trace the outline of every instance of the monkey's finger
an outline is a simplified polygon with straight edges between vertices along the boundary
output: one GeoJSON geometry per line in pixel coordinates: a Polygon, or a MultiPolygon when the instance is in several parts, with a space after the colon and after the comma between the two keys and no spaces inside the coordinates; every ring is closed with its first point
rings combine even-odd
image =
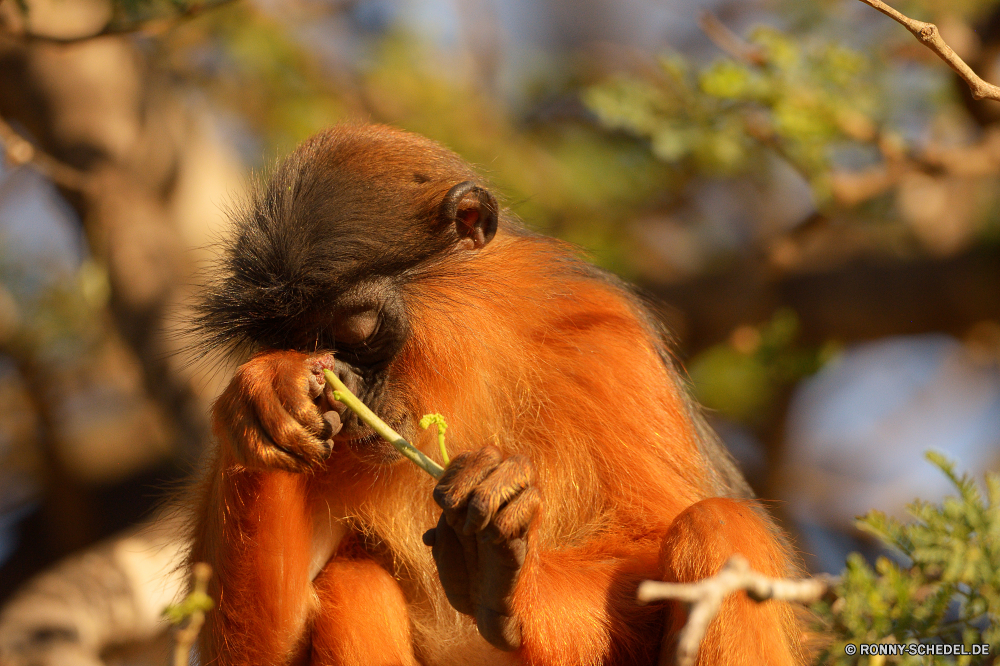
{"type": "Polygon", "coordinates": [[[305,363],[286,363],[281,364],[281,373],[274,378],[271,390],[262,387],[250,394],[255,413],[265,431],[277,447],[299,456],[308,464],[315,465],[326,459],[332,450],[330,443],[326,441],[332,436],[332,425],[322,417],[317,406],[309,399],[305,379],[307,372],[305,363]]]}
{"type": "Polygon", "coordinates": [[[473,615],[476,609],[470,594],[470,574],[466,557],[467,549],[456,533],[447,523],[443,513],[435,529],[432,547],[432,555],[435,561],[442,586],[451,605],[457,610],[468,615],[473,615]]]}
{"type": "Polygon", "coordinates": [[[521,572],[527,548],[527,540],[522,538],[504,542],[502,548],[495,543],[495,527],[492,526],[478,535],[480,564],[480,575],[474,598],[476,605],[475,619],[480,632],[492,645],[504,650],[513,650],[520,646],[520,624],[515,618],[513,603],[513,593],[521,572]]]}
{"type": "Polygon", "coordinates": [[[231,420],[225,421],[229,426],[217,431],[221,446],[226,446],[239,462],[249,467],[262,467],[272,469],[279,469],[294,473],[301,473],[310,470],[309,462],[289,451],[283,449],[274,443],[263,429],[253,413],[248,410],[239,410],[239,415],[231,415],[231,420]],[[240,442],[240,446],[235,446],[234,442],[240,442]]]}
{"type": "MultiPolygon", "coordinates": [[[[314,402],[314,398],[322,394],[324,385],[320,385],[315,373],[310,370],[314,366],[320,367],[317,359],[311,359],[297,367],[287,368],[285,373],[276,377],[273,391],[278,401],[288,414],[318,440],[326,440],[332,436],[330,427],[323,417],[319,406],[314,402]]],[[[330,355],[329,364],[333,362],[330,355]]]]}
{"type": "Polygon", "coordinates": [[[453,518],[466,507],[469,495],[490,473],[502,461],[502,454],[495,447],[487,446],[477,451],[459,454],[452,460],[434,489],[433,496],[436,502],[453,518]]]}
{"type": "Polygon", "coordinates": [[[307,378],[308,394],[310,399],[315,399],[322,394],[327,384],[323,371],[327,369],[335,372],[335,361],[333,355],[328,353],[318,355],[309,357],[305,364],[309,374],[307,378]]]}
{"type": "Polygon", "coordinates": [[[258,423],[255,428],[251,428],[244,431],[245,441],[245,447],[265,467],[271,469],[280,469],[291,472],[297,473],[308,470],[309,463],[301,457],[277,444],[273,441],[258,423]]]}
{"type": "Polygon", "coordinates": [[[328,411],[323,414],[323,418],[329,427],[329,431],[323,439],[328,439],[339,433],[343,427],[343,423],[341,419],[341,414],[335,411],[328,411]]]}
{"type": "Polygon", "coordinates": [[[463,533],[470,534],[483,530],[490,522],[498,510],[531,484],[534,474],[534,467],[525,456],[511,456],[501,463],[477,486],[468,499],[468,507],[465,525],[462,529],[463,533]]]}
{"type": "Polygon", "coordinates": [[[475,619],[481,634],[493,645],[504,650],[513,650],[520,646],[521,639],[520,626],[513,604],[514,591],[523,570],[529,548],[528,527],[537,513],[541,502],[541,495],[535,487],[529,487],[519,494],[497,513],[492,523],[477,534],[479,570],[478,584],[474,586],[473,600],[476,604],[475,619]]]}
{"type": "Polygon", "coordinates": [[[314,373],[309,373],[306,378],[306,388],[308,397],[312,400],[314,400],[322,395],[326,386],[325,379],[314,373]]]}
{"type": "Polygon", "coordinates": [[[266,441],[266,434],[262,433],[266,443],[261,449],[260,457],[266,467],[274,469],[281,469],[294,473],[306,473],[315,467],[316,461],[307,458],[294,450],[286,449],[276,444],[272,441],[266,441]]]}
{"type": "Polygon", "coordinates": [[[238,462],[249,467],[267,466],[263,457],[267,447],[261,436],[262,430],[260,424],[253,411],[241,400],[233,399],[229,394],[231,390],[227,390],[213,408],[216,427],[215,434],[221,447],[228,449],[238,462]]]}
{"type": "Polygon", "coordinates": [[[475,613],[476,624],[481,636],[499,650],[512,651],[520,647],[522,640],[520,623],[515,617],[497,612],[486,606],[478,606],[475,613]]]}
{"type": "MultiPolygon", "coordinates": [[[[268,406],[255,412],[263,430],[277,448],[300,457],[307,465],[316,465],[325,460],[332,452],[331,442],[320,439],[307,430],[302,424],[295,419],[280,405],[273,401],[268,401],[268,406]]],[[[323,421],[326,430],[330,430],[330,425],[323,421]]]]}
{"type": "MultiPolygon", "coordinates": [[[[535,487],[528,487],[498,511],[493,517],[492,526],[496,531],[495,543],[499,544],[503,542],[524,537],[527,533],[535,517],[539,514],[542,502],[541,492],[535,487]]],[[[519,563],[523,563],[523,558],[519,563]]]]}
{"type": "Polygon", "coordinates": [[[226,401],[240,409],[248,409],[254,413],[270,438],[281,448],[294,451],[312,463],[324,460],[329,448],[321,443],[327,439],[330,428],[308,396],[308,388],[306,378],[309,373],[305,355],[294,352],[283,352],[279,354],[260,353],[239,369],[234,384],[240,387],[237,399],[226,401]]]}

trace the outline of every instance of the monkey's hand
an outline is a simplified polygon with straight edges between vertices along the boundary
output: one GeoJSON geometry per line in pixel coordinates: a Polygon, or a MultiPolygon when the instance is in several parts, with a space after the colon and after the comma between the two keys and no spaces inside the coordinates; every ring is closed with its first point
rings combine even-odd
{"type": "Polygon", "coordinates": [[[539,512],[542,496],[534,485],[534,467],[524,456],[513,456],[504,460],[496,448],[488,446],[476,452],[460,454],[452,460],[434,490],[435,501],[444,509],[437,527],[424,534],[424,542],[431,547],[444,590],[451,604],[459,611],[474,617],[481,635],[494,646],[504,650],[515,650],[521,645],[521,627],[512,607],[513,594],[531,546],[530,528],[539,512]]]}
{"type": "Polygon", "coordinates": [[[323,369],[334,369],[334,358],[329,354],[309,356],[295,351],[266,351],[257,354],[238,369],[233,379],[213,407],[213,429],[221,445],[228,448],[239,463],[252,468],[280,469],[292,472],[304,472],[315,468],[330,456],[333,445],[331,438],[341,429],[339,414],[335,410],[331,392],[326,388],[323,369]]]}

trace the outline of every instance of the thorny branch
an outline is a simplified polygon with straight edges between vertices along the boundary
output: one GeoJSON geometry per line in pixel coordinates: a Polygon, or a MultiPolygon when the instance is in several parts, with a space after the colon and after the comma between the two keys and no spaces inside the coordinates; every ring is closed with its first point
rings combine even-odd
{"type": "Polygon", "coordinates": [[[770,578],[753,571],[745,558],[735,554],[715,576],[693,583],[670,583],[655,581],[645,581],[638,587],[637,596],[640,602],[649,602],[674,599],[691,604],[687,622],[679,636],[677,650],[677,666],[693,666],[696,661],[698,650],[711,622],[718,613],[725,598],[734,592],[745,591],[751,599],[759,602],[771,599],[809,604],[818,601],[829,591],[837,579],[827,575],[798,580],[770,578]]]}
{"type": "Polygon", "coordinates": [[[988,99],[1000,102],[1000,87],[989,83],[980,78],[954,51],[942,38],[936,25],[909,18],[880,0],[859,0],[865,4],[888,16],[905,27],[923,44],[935,53],[957,73],[968,85],[975,99],[988,99]]]}

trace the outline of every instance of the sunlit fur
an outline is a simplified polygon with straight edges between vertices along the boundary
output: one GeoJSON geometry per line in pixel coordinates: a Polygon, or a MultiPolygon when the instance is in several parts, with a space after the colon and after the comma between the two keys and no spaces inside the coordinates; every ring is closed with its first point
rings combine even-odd
{"type": "MultiPolygon", "coordinates": [[[[526,232],[504,211],[496,238],[479,252],[434,250],[421,263],[401,269],[399,281],[411,331],[386,371],[381,410],[391,415],[445,414],[451,454],[493,444],[505,454],[522,453],[533,462],[544,501],[514,600],[522,624],[523,646],[513,653],[502,653],[478,636],[473,622],[448,606],[422,533],[435,525],[440,512],[431,497],[434,480],[407,462],[378,465],[363,461],[339,444],[323,468],[309,475],[243,468],[230,453],[233,442],[221,442],[201,485],[193,558],[214,564],[219,610],[212,613],[202,648],[207,664],[406,664],[411,657],[424,664],[653,664],[685,619],[679,606],[639,606],[633,598],[638,581],[648,578],[687,581],[713,574],[735,551],[744,554],[754,568],[774,576],[792,572],[791,559],[782,538],[764,512],[749,499],[745,485],[684,394],[661,335],[639,300],[618,282],[579,260],[571,246],[526,232]],[[314,526],[332,522],[345,534],[339,550],[315,583],[309,579],[314,526]],[[377,605],[383,621],[371,621],[370,610],[328,600],[335,598],[377,605]],[[413,655],[398,653],[408,627],[413,655]],[[329,645],[351,645],[339,653],[329,645]]],[[[753,604],[743,596],[727,601],[702,650],[700,664],[792,664],[800,662],[797,625],[785,603],[753,604]]],[[[349,143],[364,153],[363,167],[347,158],[344,169],[434,172],[424,198],[426,226],[433,228],[432,204],[448,187],[469,177],[467,166],[448,176],[458,159],[429,141],[393,129],[337,128],[304,149],[311,159],[322,159],[323,146],[349,143]]],[[[207,326],[215,344],[252,343],[254,322],[243,317],[240,331],[218,322],[207,326]]],[[[415,444],[437,458],[433,433],[420,433],[415,444]]],[[[232,314],[249,305],[243,296],[215,295],[230,300],[232,314]]]]}

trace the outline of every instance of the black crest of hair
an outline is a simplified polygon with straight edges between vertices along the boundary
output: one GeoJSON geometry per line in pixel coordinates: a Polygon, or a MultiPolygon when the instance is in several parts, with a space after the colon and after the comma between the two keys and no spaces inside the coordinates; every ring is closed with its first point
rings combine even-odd
{"type": "Polygon", "coordinates": [[[446,193],[459,182],[479,180],[477,174],[456,155],[424,137],[381,126],[338,126],[312,137],[283,161],[266,181],[254,185],[247,200],[232,217],[232,235],[223,244],[213,277],[196,309],[194,332],[198,334],[200,356],[221,350],[237,353],[259,347],[292,348],[291,339],[312,322],[320,322],[344,293],[364,281],[411,279],[416,268],[431,264],[459,240],[441,208],[446,193]]]}

